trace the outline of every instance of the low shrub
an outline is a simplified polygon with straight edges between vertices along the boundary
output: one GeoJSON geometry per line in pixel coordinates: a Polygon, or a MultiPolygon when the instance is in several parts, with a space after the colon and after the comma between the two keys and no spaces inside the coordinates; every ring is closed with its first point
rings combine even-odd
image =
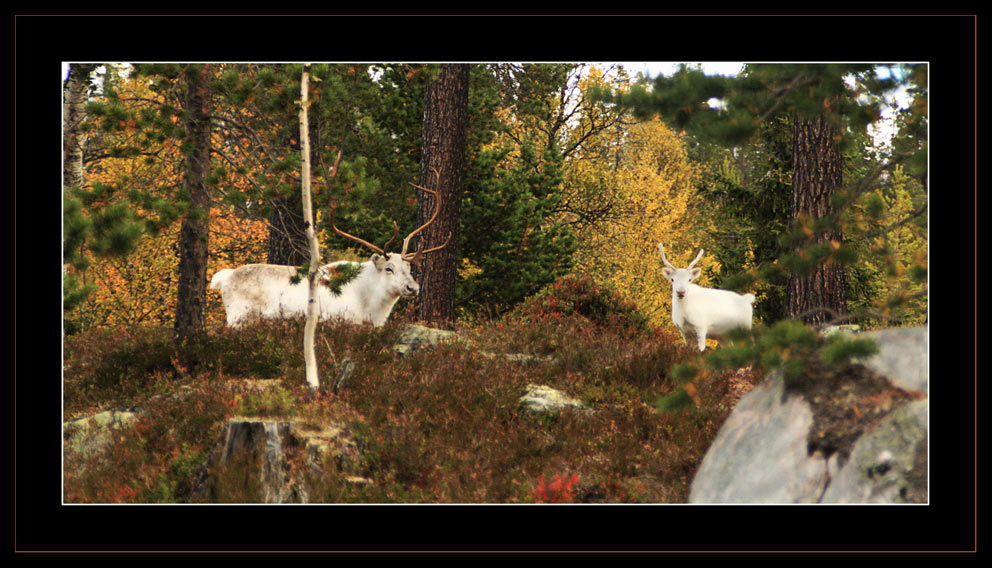
{"type": "Polygon", "coordinates": [[[176,354],[169,330],[161,328],[138,328],[129,330],[101,330],[76,334],[67,338],[64,347],[63,373],[64,379],[63,385],[66,414],[111,404],[122,404],[140,395],[154,390],[161,383],[170,381],[175,373],[173,362],[176,354]]]}
{"type": "Polygon", "coordinates": [[[535,503],[572,503],[575,499],[575,486],[579,481],[579,477],[576,473],[570,476],[562,477],[557,474],[554,475],[554,480],[549,483],[545,482],[543,472],[539,478],[537,487],[533,490],[533,498],[535,503]]]}
{"type": "Polygon", "coordinates": [[[82,453],[67,447],[64,452],[64,500],[68,503],[165,503],[184,502],[190,495],[195,485],[196,477],[219,434],[227,409],[222,392],[205,388],[182,396],[157,398],[145,402],[143,412],[132,425],[113,429],[110,433],[108,446],[102,451],[82,453]]]}
{"type": "MultiPolygon", "coordinates": [[[[261,322],[238,329],[218,329],[177,346],[167,330],[137,330],[126,336],[84,332],[71,337],[65,360],[66,406],[78,410],[84,405],[73,397],[83,392],[92,406],[106,406],[115,401],[140,401],[146,412],[97,463],[80,469],[78,455],[67,459],[67,494],[75,501],[174,502],[189,498],[198,468],[220,438],[225,417],[234,414],[291,416],[302,424],[341,423],[352,433],[359,452],[339,471],[332,462],[309,491],[310,502],[384,503],[685,502],[692,474],[727,410],[719,401],[722,385],[715,374],[696,406],[668,414],[657,413],[652,401],[678,389],[668,369],[690,356],[669,333],[652,328],[615,296],[589,283],[565,279],[505,318],[458,329],[465,341],[443,344],[400,357],[393,350],[404,323],[392,321],[382,328],[350,324],[323,324],[318,328],[317,355],[323,384],[335,379],[336,365],[347,356],[354,368],[339,391],[313,393],[303,384],[302,322],[261,322]],[[528,384],[545,384],[582,400],[587,407],[536,416],[518,403],[528,384]],[[182,381],[183,398],[147,396],[182,381]],[[259,392],[250,379],[281,379],[259,392]],[[521,353],[548,355],[541,357],[503,357],[521,353]]],[[[231,500],[252,498],[232,490],[231,500]]]]}
{"type": "Polygon", "coordinates": [[[599,332],[639,335],[650,331],[649,319],[641,314],[633,303],[625,300],[613,289],[605,285],[594,282],[591,277],[583,275],[563,277],[526,300],[509,314],[509,318],[534,323],[562,322],[569,319],[575,319],[599,332]]]}

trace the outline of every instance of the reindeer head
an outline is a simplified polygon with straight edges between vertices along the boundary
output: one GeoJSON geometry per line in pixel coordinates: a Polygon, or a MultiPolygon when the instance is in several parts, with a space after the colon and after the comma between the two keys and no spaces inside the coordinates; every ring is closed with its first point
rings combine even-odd
{"type": "Polygon", "coordinates": [[[407,298],[415,297],[419,292],[419,285],[411,275],[411,265],[401,254],[393,253],[385,253],[381,254],[373,254],[371,258],[374,267],[380,274],[382,280],[385,284],[387,294],[391,296],[401,296],[407,298]]]}
{"type": "Polygon", "coordinates": [[[679,300],[684,299],[690,283],[699,276],[701,269],[694,267],[702,257],[704,253],[702,249],[694,260],[684,269],[677,268],[668,262],[664,252],[663,245],[659,242],[659,248],[662,260],[666,266],[662,268],[663,275],[672,282],[673,289],[673,293],[679,300]]]}

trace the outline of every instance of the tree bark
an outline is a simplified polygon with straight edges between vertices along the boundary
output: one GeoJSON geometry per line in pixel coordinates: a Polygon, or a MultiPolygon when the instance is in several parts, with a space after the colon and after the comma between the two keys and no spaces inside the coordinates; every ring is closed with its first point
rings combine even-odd
{"type": "Polygon", "coordinates": [[[210,195],[206,182],[210,166],[210,120],[211,102],[210,65],[204,65],[196,75],[187,80],[184,104],[187,115],[184,126],[190,147],[184,158],[184,185],[191,201],[189,210],[183,218],[179,246],[180,259],[179,265],[178,297],[174,333],[178,339],[185,339],[200,333],[204,327],[203,312],[206,298],[210,195]]]}
{"type": "MultiPolygon", "coordinates": [[[[428,324],[445,328],[452,328],[455,320],[454,302],[459,250],[459,224],[467,138],[469,82],[470,66],[465,64],[446,64],[441,66],[439,76],[428,85],[425,103],[419,185],[437,190],[442,197],[442,207],[435,222],[417,236],[417,246],[423,249],[439,246],[451,235],[447,246],[424,256],[414,273],[422,289],[415,308],[415,317],[428,324]],[[434,168],[440,174],[435,181],[434,168]]],[[[426,222],[434,212],[435,207],[433,195],[421,192],[418,198],[417,227],[426,222]]]]}
{"type": "MultiPolygon", "coordinates": [[[[792,217],[794,221],[804,214],[816,219],[835,213],[830,199],[843,185],[843,162],[839,147],[838,133],[823,116],[810,119],[797,117],[794,122],[794,152],[792,217]]],[[[803,318],[806,323],[813,325],[824,324],[838,315],[846,313],[846,283],[844,268],[833,261],[818,266],[808,275],[792,275],[788,285],[786,302],[789,315],[793,317],[806,313],[803,318]],[[834,312],[816,311],[815,308],[826,308],[834,312]]],[[[817,235],[818,240],[842,242],[843,236],[839,229],[817,235]]]]}
{"type": "Polygon", "coordinates": [[[90,74],[96,66],[91,64],[72,64],[69,69],[69,73],[64,86],[63,133],[63,184],[64,188],[82,185],[84,180],[83,153],[83,145],[82,134],[79,128],[84,118],[84,110],[87,100],[90,74]]]}
{"type": "Polygon", "coordinates": [[[304,354],[307,384],[313,390],[319,389],[319,374],[315,354],[314,341],[318,317],[317,308],[317,287],[319,283],[317,278],[320,267],[320,251],[313,225],[313,217],[311,195],[311,173],[308,108],[309,102],[309,65],[305,65],[301,77],[300,127],[302,164],[301,180],[302,189],[301,198],[306,237],[309,245],[310,259],[308,275],[308,299],[304,337],[304,354]]]}

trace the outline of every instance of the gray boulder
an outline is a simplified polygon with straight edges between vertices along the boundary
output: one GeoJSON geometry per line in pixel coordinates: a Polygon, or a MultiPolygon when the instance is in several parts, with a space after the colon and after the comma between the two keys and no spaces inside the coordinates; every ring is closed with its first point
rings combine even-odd
{"type": "Polygon", "coordinates": [[[63,424],[63,445],[66,450],[86,455],[102,450],[110,443],[112,434],[116,430],[131,427],[138,415],[134,410],[115,409],[105,411],[89,416],[74,419],[63,424]]]}
{"type": "Polygon", "coordinates": [[[547,386],[531,384],[527,386],[525,394],[521,397],[520,402],[521,407],[526,410],[537,413],[550,412],[556,412],[567,408],[584,409],[585,405],[581,401],[553,388],[547,386]]]}
{"type": "Polygon", "coordinates": [[[438,329],[415,324],[409,324],[403,329],[397,342],[394,347],[394,351],[399,355],[404,356],[409,355],[425,347],[433,346],[439,343],[460,340],[457,332],[438,329]]]}
{"type": "Polygon", "coordinates": [[[815,502],[825,489],[828,468],[827,459],[822,455],[809,455],[807,435],[813,423],[812,408],[798,395],[784,397],[784,380],[780,374],[773,374],[742,397],[706,453],[691,486],[690,503],[776,503],[815,502]]]}
{"type": "Polygon", "coordinates": [[[870,338],[876,340],[879,346],[879,352],[862,363],[889,378],[895,386],[912,391],[928,393],[929,345],[928,327],[918,327],[916,328],[897,328],[859,333],[858,338],[870,338]]]}
{"type": "Polygon", "coordinates": [[[894,411],[873,431],[858,440],[855,444],[848,462],[832,480],[820,503],[927,503],[927,469],[928,447],[927,438],[928,400],[919,400],[894,411]]]}
{"type": "Polygon", "coordinates": [[[841,384],[817,395],[789,390],[781,374],[773,373],[743,397],[723,425],[699,467],[691,485],[689,503],[927,503],[928,363],[928,327],[886,330],[861,334],[879,341],[879,353],[862,362],[866,368],[857,384],[841,384]],[[863,402],[873,397],[857,398],[851,393],[864,386],[872,370],[883,376],[873,380],[880,392],[878,407],[866,408],[863,402]],[[836,407],[856,401],[850,409],[836,407]],[[849,440],[839,433],[849,433],[849,440]]]}

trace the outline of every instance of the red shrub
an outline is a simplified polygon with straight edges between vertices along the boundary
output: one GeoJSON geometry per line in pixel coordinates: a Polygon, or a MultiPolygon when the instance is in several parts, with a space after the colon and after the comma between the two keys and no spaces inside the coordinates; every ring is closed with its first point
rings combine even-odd
{"type": "Polygon", "coordinates": [[[578,475],[574,474],[568,477],[563,478],[556,474],[554,479],[550,484],[546,484],[542,473],[539,478],[538,485],[533,492],[534,501],[538,503],[571,503],[574,499],[574,495],[573,490],[579,479],[578,475]]]}

